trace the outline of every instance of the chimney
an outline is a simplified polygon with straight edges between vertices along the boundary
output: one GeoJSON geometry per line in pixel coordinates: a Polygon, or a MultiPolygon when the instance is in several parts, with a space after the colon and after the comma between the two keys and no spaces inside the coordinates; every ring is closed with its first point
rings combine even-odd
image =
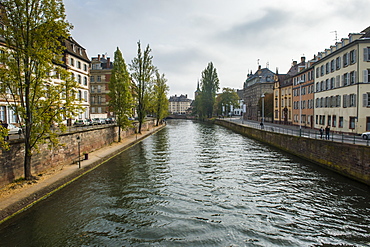
{"type": "Polygon", "coordinates": [[[297,65],[297,61],[293,61],[292,66],[296,66],[297,65]]]}
{"type": "Polygon", "coordinates": [[[110,64],[110,57],[107,57],[107,68],[109,69],[111,67],[110,64]]]}
{"type": "Polygon", "coordinates": [[[305,57],[301,57],[301,63],[305,63],[305,57]]]}
{"type": "Polygon", "coordinates": [[[102,54],[102,58],[105,59],[105,54],[102,54]]]}
{"type": "Polygon", "coordinates": [[[100,54],[98,54],[98,61],[100,61],[100,54]]]}
{"type": "Polygon", "coordinates": [[[261,65],[259,65],[258,68],[258,70],[261,70],[261,65]]]}

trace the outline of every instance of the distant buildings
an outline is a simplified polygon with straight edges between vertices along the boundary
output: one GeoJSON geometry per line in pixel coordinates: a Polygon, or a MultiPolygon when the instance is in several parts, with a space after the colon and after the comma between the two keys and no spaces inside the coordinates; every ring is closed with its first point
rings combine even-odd
{"type": "Polygon", "coordinates": [[[182,95],[178,96],[176,95],[174,96],[170,96],[169,101],[169,113],[172,114],[187,114],[190,108],[192,101],[192,100],[187,98],[187,95],[182,95]]]}

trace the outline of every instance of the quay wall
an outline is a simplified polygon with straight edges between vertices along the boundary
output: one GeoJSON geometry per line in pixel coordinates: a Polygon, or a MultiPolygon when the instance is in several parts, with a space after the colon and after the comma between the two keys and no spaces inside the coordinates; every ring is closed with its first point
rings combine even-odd
{"type": "Polygon", "coordinates": [[[357,145],[345,143],[333,142],[320,139],[313,139],[296,136],[292,136],[253,128],[235,123],[216,119],[214,123],[223,126],[241,134],[278,148],[282,150],[330,169],[355,180],[370,185],[370,147],[361,145],[357,145]]]}
{"type": "MultiPolygon", "coordinates": [[[[95,128],[87,128],[83,127],[75,128],[75,131],[63,133],[59,136],[59,145],[51,147],[48,145],[51,143],[40,144],[38,152],[32,156],[32,174],[37,176],[37,175],[50,169],[57,169],[67,165],[77,163],[79,155],[77,136],[80,136],[80,151],[81,159],[83,159],[85,153],[92,152],[106,146],[108,146],[114,142],[118,141],[118,126],[114,125],[105,125],[95,128]]],[[[0,149],[0,187],[8,184],[20,178],[24,177],[24,139],[18,139],[16,140],[10,140],[10,151],[5,151],[0,149]]],[[[121,138],[124,138],[135,133],[136,128],[135,127],[125,130],[121,130],[121,138]]],[[[154,120],[151,120],[143,123],[142,129],[147,129],[152,127],[156,124],[154,120]]]]}

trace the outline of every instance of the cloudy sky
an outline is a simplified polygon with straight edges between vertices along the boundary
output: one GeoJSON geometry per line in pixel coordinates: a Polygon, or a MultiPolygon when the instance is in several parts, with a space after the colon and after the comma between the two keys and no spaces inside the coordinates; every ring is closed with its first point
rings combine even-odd
{"type": "Polygon", "coordinates": [[[370,5],[368,0],[267,0],[260,1],[251,0],[64,0],[68,22],[73,24],[72,36],[86,49],[90,58],[103,53],[112,58],[117,47],[122,51],[126,63],[130,64],[137,53],[137,43],[140,39],[143,48],[149,43],[152,51],[154,65],[167,77],[170,90],[169,95],[187,94],[192,99],[202,72],[210,61],[216,67],[220,81],[220,87],[242,88],[249,70],[255,72],[259,64],[263,67],[269,67],[274,73],[277,67],[280,73],[287,73],[293,60],[299,61],[302,55],[311,60],[314,55],[335,43],[336,34],[339,41],[350,33],[360,32],[370,25],[370,5]]]}

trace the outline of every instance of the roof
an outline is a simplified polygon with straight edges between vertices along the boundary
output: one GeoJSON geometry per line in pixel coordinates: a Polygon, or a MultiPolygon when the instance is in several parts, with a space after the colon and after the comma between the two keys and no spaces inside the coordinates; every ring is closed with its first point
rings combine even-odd
{"type": "Polygon", "coordinates": [[[87,55],[85,48],[84,48],[76,41],[71,37],[70,37],[63,41],[65,48],[66,46],[65,52],[66,52],[74,56],[83,60],[88,63],[90,63],[90,61],[87,55]]]}

